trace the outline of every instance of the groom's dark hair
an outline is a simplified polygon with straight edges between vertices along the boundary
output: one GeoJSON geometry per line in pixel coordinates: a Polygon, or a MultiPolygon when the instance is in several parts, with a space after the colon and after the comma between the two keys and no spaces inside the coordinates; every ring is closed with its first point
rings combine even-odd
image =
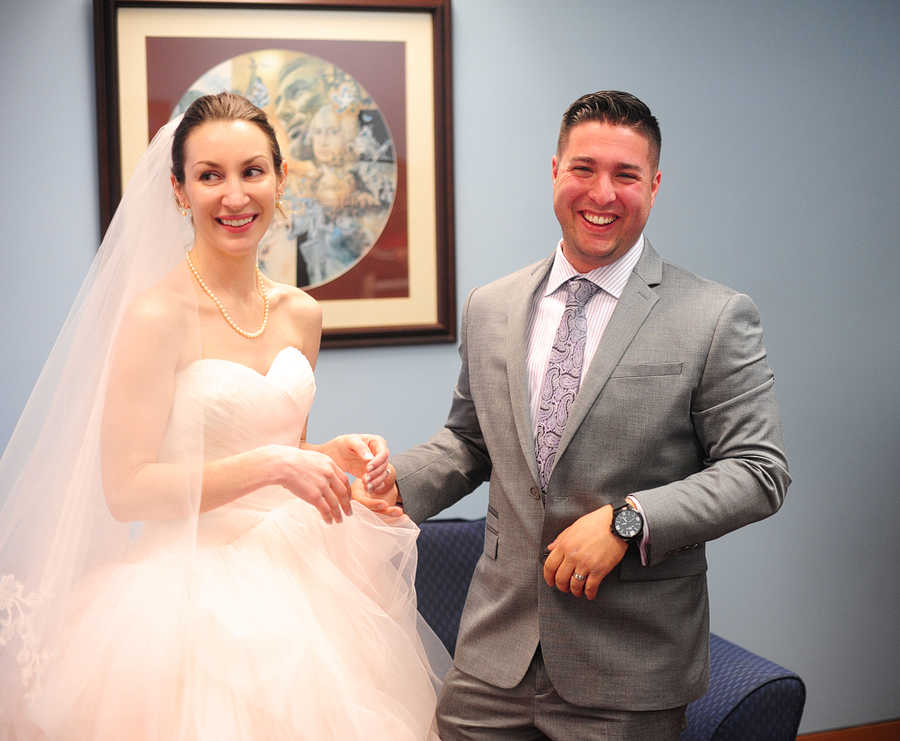
{"type": "Polygon", "coordinates": [[[578,125],[593,121],[632,128],[645,137],[650,145],[650,156],[654,169],[658,168],[661,146],[661,134],[658,122],[646,104],[630,93],[612,90],[586,94],[571,104],[563,116],[558,139],[557,156],[561,155],[568,142],[570,131],[578,125]]]}

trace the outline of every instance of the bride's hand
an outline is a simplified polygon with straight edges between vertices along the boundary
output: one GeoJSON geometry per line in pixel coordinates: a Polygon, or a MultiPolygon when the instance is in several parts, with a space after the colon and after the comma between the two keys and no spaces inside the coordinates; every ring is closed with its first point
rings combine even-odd
{"type": "Polygon", "coordinates": [[[330,456],[316,451],[299,449],[288,446],[274,446],[276,450],[275,457],[275,476],[277,483],[286,488],[299,498],[310,503],[318,509],[326,523],[342,522],[342,513],[351,514],[351,500],[349,480],[344,472],[330,456]]]}
{"type": "Polygon", "coordinates": [[[364,481],[367,486],[371,483],[383,483],[386,476],[389,451],[386,442],[381,436],[369,434],[347,434],[336,437],[322,446],[322,451],[328,454],[341,469],[364,481]]]}

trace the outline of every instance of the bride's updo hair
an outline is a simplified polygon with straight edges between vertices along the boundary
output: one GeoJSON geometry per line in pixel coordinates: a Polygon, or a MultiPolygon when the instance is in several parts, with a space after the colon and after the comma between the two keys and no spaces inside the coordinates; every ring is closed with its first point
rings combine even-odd
{"type": "Polygon", "coordinates": [[[234,93],[224,92],[198,98],[189,106],[175,132],[172,145],[172,172],[179,184],[184,184],[185,144],[192,131],[205,123],[241,120],[251,122],[258,126],[268,139],[276,171],[281,168],[283,158],[273,128],[264,112],[245,98],[234,93]]]}

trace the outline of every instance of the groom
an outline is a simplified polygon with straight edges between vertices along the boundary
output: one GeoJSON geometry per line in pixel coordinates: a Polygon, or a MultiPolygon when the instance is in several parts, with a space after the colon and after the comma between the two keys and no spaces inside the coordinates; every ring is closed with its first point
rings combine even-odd
{"type": "Polygon", "coordinates": [[[552,168],[554,208],[563,237],[550,257],[471,293],[465,303],[460,350],[462,366],[447,424],[426,443],[392,458],[405,513],[418,522],[436,514],[490,479],[484,550],[474,575],[462,619],[453,669],[448,676],[437,708],[441,739],[677,740],[684,725],[685,706],[706,692],[709,674],[708,607],[705,542],[777,512],[790,482],[779,414],[756,306],[748,297],[697,276],[661,257],[642,233],[660,187],[660,130],[648,107],[629,93],[609,91],[582,96],[564,115],[552,168]]]}

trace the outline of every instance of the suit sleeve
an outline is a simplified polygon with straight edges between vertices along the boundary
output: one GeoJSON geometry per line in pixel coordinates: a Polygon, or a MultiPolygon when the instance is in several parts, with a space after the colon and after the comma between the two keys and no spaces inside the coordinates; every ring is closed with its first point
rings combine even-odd
{"type": "Polygon", "coordinates": [[[645,511],[650,528],[650,546],[648,565],[652,566],[669,557],[773,514],[780,508],[790,482],[780,415],[774,389],[774,376],[767,362],[758,310],[750,297],[735,293],[726,303],[718,318],[706,360],[691,405],[692,422],[704,456],[703,469],[683,480],[633,494],[645,511]]]}
{"type": "Polygon", "coordinates": [[[460,347],[461,369],[447,422],[429,441],[391,458],[391,462],[397,471],[397,481],[406,513],[416,522],[421,522],[445,509],[473,491],[491,476],[491,463],[484,440],[469,385],[467,337],[467,329],[474,291],[468,296],[463,310],[460,347]]]}

